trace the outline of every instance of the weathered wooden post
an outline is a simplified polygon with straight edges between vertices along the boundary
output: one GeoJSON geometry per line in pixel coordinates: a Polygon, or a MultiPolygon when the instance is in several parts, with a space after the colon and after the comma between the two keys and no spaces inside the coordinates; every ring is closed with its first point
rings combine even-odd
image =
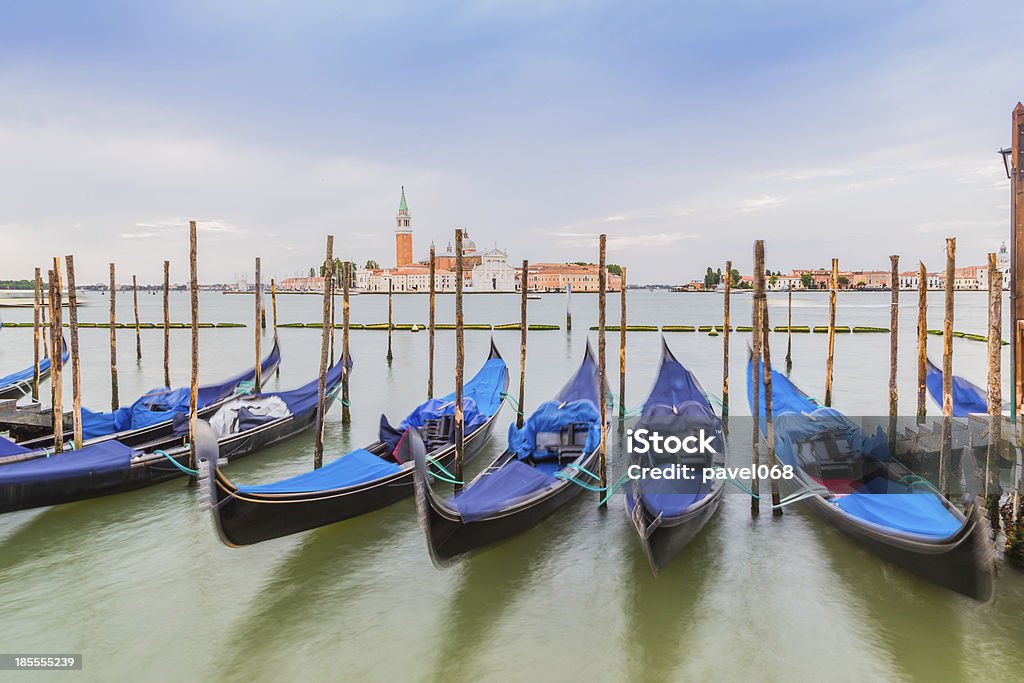
{"type": "Polygon", "coordinates": [[[170,388],[169,363],[169,301],[169,261],[163,261],[163,326],[164,342],[163,355],[164,385],[170,388]]]}
{"type": "Polygon", "coordinates": [[[272,278],[270,283],[271,287],[272,318],[273,328],[273,333],[276,335],[278,331],[278,324],[276,300],[276,283],[274,278],[272,278]]]}
{"type": "Polygon", "coordinates": [[[260,325],[262,309],[261,261],[260,257],[255,257],[255,291],[254,295],[255,301],[255,330],[254,337],[255,363],[254,386],[254,393],[258,394],[262,391],[261,346],[262,329],[260,325]]]}
{"type": "MultiPolygon", "coordinates": [[[[189,462],[189,468],[194,471],[198,470],[195,441],[195,426],[197,418],[199,362],[199,299],[197,265],[197,224],[193,219],[189,224],[189,251],[190,285],[191,341],[191,365],[190,388],[189,417],[189,441],[190,445],[189,462]]],[[[189,475],[189,486],[194,486],[196,482],[196,475],[189,475]]]]}
{"type": "Polygon", "coordinates": [[[350,280],[353,270],[350,262],[346,261],[344,265],[345,270],[342,279],[342,290],[343,294],[342,309],[343,316],[342,339],[342,361],[344,365],[342,372],[342,425],[349,425],[351,421],[349,386],[349,371],[348,364],[350,349],[350,280]]]}
{"type": "Polygon", "coordinates": [[[137,361],[142,359],[140,324],[138,311],[137,282],[137,278],[134,273],[132,276],[133,300],[134,323],[136,340],[137,361]]]}
{"type": "Polygon", "coordinates": [[[891,268],[890,281],[891,296],[890,313],[890,362],[889,385],[889,430],[888,439],[890,447],[894,444],[896,436],[898,409],[898,387],[897,383],[898,349],[899,295],[899,255],[890,255],[891,268]]]}
{"type": "Polygon", "coordinates": [[[427,399],[433,398],[434,378],[435,338],[435,309],[436,287],[435,281],[436,275],[436,254],[433,242],[430,248],[429,279],[429,300],[428,323],[428,368],[427,399]]]}
{"type": "MultiPolygon", "coordinates": [[[[764,240],[759,240],[754,244],[758,254],[757,259],[760,263],[757,279],[760,283],[760,306],[761,328],[753,331],[752,336],[761,335],[765,415],[765,434],[768,452],[768,465],[771,470],[777,466],[774,442],[772,379],[769,335],[770,331],[769,313],[767,304],[764,265],[764,240]]],[[[771,477],[770,482],[773,516],[781,516],[784,512],[780,504],[781,500],[778,477],[771,477]]]]}
{"type": "Polygon", "coordinates": [[[788,293],[787,302],[787,350],[785,362],[787,377],[792,369],[792,305],[793,283],[790,279],[787,289],[788,293]]]}
{"type": "Polygon", "coordinates": [[[837,297],[838,283],[838,259],[833,257],[830,282],[829,305],[828,338],[824,403],[827,407],[832,405],[832,387],[834,360],[837,297]]]}
{"type": "MultiPolygon", "coordinates": [[[[1018,102],[1011,115],[1012,123],[1010,155],[1009,159],[1004,158],[1011,181],[1011,256],[1010,308],[1011,356],[1013,360],[1011,367],[1011,420],[1016,424],[1022,413],[1022,402],[1024,398],[1024,346],[1021,342],[1020,328],[1024,322],[1024,277],[1019,276],[1024,270],[1024,104],[1018,102]]],[[[1018,506],[1015,506],[1014,519],[1018,520],[1018,506]]]]}
{"type": "Polygon", "coordinates": [[[620,314],[619,337],[620,342],[619,355],[619,390],[619,420],[624,421],[626,414],[625,396],[626,378],[626,353],[627,321],[626,280],[626,267],[622,265],[620,281],[621,286],[620,293],[620,314]]]}
{"type": "Polygon", "coordinates": [[[606,246],[607,238],[605,234],[601,234],[599,238],[599,312],[598,335],[598,354],[599,376],[601,436],[599,448],[599,471],[601,492],[599,495],[601,508],[606,506],[606,497],[602,491],[608,487],[607,472],[607,379],[606,356],[606,302],[607,280],[606,246]]]}
{"type": "Polygon", "coordinates": [[[59,453],[63,452],[64,437],[63,414],[63,351],[62,318],[62,301],[59,259],[53,258],[53,268],[50,272],[51,337],[51,373],[52,395],[52,409],[54,440],[54,452],[59,453]]]}
{"type": "MultiPolygon", "coordinates": [[[[521,332],[520,347],[520,376],[516,423],[517,428],[522,428],[524,421],[525,383],[525,368],[527,344],[527,333],[528,329],[527,316],[527,308],[528,296],[527,289],[521,285],[521,321],[520,328],[521,332]]],[[[525,274],[528,270],[528,260],[524,260],[522,264],[522,272],[525,274]]]]}
{"type": "Polygon", "coordinates": [[[952,368],[954,309],[955,264],[956,242],[955,238],[947,238],[946,243],[945,298],[945,309],[943,329],[943,359],[942,363],[943,415],[941,430],[941,444],[939,470],[942,494],[948,497],[950,482],[950,467],[953,405],[952,394],[952,383],[953,373],[952,368]]]}
{"type": "Polygon", "coordinates": [[[752,466],[751,489],[753,493],[751,500],[751,514],[755,517],[759,515],[759,503],[760,479],[757,471],[760,464],[760,434],[762,409],[761,404],[761,389],[763,385],[761,365],[761,343],[763,334],[758,333],[762,330],[761,317],[762,308],[760,303],[763,292],[758,273],[763,265],[763,251],[759,251],[757,242],[755,240],[753,277],[754,291],[752,298],[752,341],[751,355],[752,363],[751,378],[752,390],[751,403],[753,420],[752,435],[752,466]]]}
{"type": "Polygon", "coordinates": [[[984,500],[990,522],[994,532],[998,531],[1000,492],[998,488],[998,468],[1002,437],[1001,351],[1002,339],[1002,274],[998,267],[995,253],[988,253],[988,389],[989,441],[984,479],[984,500]]]}
{"type": "Polygon", "coordinates": [[[71,348],[73,403],[73,431],[74,449],[82,448],[83,436],[81,392],[81,381],[76,288],[73,255],[66,255],[66,262],[69,303],[69,332],[71,348]]]}
{"type": "Polygon", "coordinates": [[[39,398],[40,368],[41,359],[40,356],[40,324],[41,326],[40,314],[42,295],[42,290],[40,268],[36,267],[34,271],[33,339],[34,354],[32,392],[31,397],[34,402],[38,402],[39,398]]]}
{"type": "Polygon", "coordinates": [[[927,364],[927,272],[923,262],[919,262],[918,301],[917,343],[918,347],[917,380],[917,422],[923,425],[926,415],[926,398],[927,390],[926,386],[927,364]]]}
{"type": "Polygon", "coordinates": [[[109,267],[109,300],[110,304],[109,323],[109,336],[110,352],[111,374],[111,411],[117,411],[119,407],[119,399],[117,365],[116,338],[116,297],[115,264],[110,262],[109,267]]]}
{"type": "Polygon", "coordinates": [[[455,301],[456,364],[455,371],[455,390],[456,400],[454,434],[456,450],[455,473],[455,489],[460,490],[463,479],[465,453],[463,396],[464,348],[463,289],[464,274],[463,251],[463,229],[455,229],[455,248],[456,252],[455,273],[456,282],[455,301]]]}
{"type": "Polygon", "coordinates": [[[327,371],[330,340],[328,327],[330,323],[331,307],[331,282],[333,278],[333,235],[327,235],[323,291],[321,352],[317,394],[317,425],[314,452],[314,469],[319,469],[323,464],[324,434],[326,411],[326,375],[327,371]]]}
{"type": "Polygon", "coordinates": [[[393,304],[392,300],[393,296],[393,278],[389,276],[388,283],[388,305],[387,354],[386,359],[389,365],[390,365],[393,359],[392,341],[393,321],[393,304]]]}
{"type": "Polygon", "coordinates": [[[566,329],[567,333],[571,332],[572,326],[571,300],[572,288],[571,283],[566,283],[566,329]]]}
{"type": "Polygon", "coordinates": [[[335,364],[336,312],[336,284],[335,277],[332,277],[330,283],[330,319],[329,323],[330,335],[330,367],[335,364]]]}
{"type": "Polygon", "coordinates": [[[728,428],[729,402],[729,367],[731,322],[730,318],[731,296],[731,276],[732,264],[731,260],[727,260],[724,290],[723,309],[723,363],[722,386],[722,409],[723,427],[727,434],[728,428]]]}

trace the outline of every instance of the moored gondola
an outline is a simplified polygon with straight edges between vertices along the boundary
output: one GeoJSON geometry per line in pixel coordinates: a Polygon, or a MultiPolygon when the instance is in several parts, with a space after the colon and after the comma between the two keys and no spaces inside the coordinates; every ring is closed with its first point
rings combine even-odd
{"type": "Polygon", "coordinates": [[[681,439],[694,435],[701,444],[708,437],[713,447],[708,451],[689,454],[656,454],[649,447],[642,454],[635,448],[629,455],[628,463],[640,476],[628,479],[624,487],[626,512],[632,521],[652,570],[655,575],[701,531],[717,510],[724,489],[724,480],[717,478],[705,481],[704,469],[725,465],[726,444],[722,425],[698,379],[676,359],[663,338],[661,363],[656,381],[644,405],[634,431],[657,432],[661,437],[674,436],[681,439]],[[684,466],[689,477],[669,476],[678,465],[684,466]],[[651,475],[651,471],[658,471],[657,479],[651,475]]]}
{"type": "Polygon", "coordinates": [[[590,477],[598,456],[602,428],[598,402],[604,398],[599,382],[598,366],[589,343],[581,366],[553,400],[544,403],[527,420],[521,429],[510,425],[508,449],[459,492],[447,500],[434,490],[428,454],[416,435],[410,435],[414,462],[417,510],[432,561],[441,568],[457,557],[525,531],[549,516],[576,496],[582,489],[576,482],[578,477],[590,477]]]}
{"type": "MultiPolygon", "coordinates": [[[[146,450],[148,444],[159,443],[180,435],[182,430],[181,419],[189,410],[190,389],[161,387],[149,391],[129,406],[124,406],[113,412],[94,412],[83,408],[83,434],[86,446],[114,439],[136,450],[146,450]]],[[[198,415],[208,419],[224,404],[235,399],[240,386],[255,379],[255,367],[216,384],[200,386],[198,390],[198,415]]],[[[53,434],[20,441],[21,448],[18,452],[0,456],[0,467],[41,457],[53,446],[53,434]]],[[[268,377],[277,367],[281,358],[280,346],[276,334],[271,350],[261,363],[261,374],[268,377]]]]}
{"type": "MultiPolygon", "coordinates": [[[[27,368],[0,378],[0,399],[20,399],[27,396],[31,396],[35,369],[34,365],[27,368]]],[[[50,375],[52,364],[50,358],[42,358],[39,363],[39,378],[40,382],[50,375]]],[[[66,363],[70,357],[66,341],[62,339],[62,362],[66,363]]]]}
{"type": "MultiPolygon", "coordinates": [[[[331,524],[387,506],[413,494],[413,464],[403,454],[407,452],[406,432],[421,435],[432,458],[447,469],[455,458],[454,433],[454,393],[422,403],[395,429],[382,415],[378,441],[341,456],[318,469],[279,481],[261,485],[245,486],[237,484],[226,477],[214,459],[200,463],[204,485],[208,487],[215,528],[222,541],[229,546],[247,545],[331,524]]],[[[464,387],[464,399],[466,458],[470,459],[480,451],[489,437],[508,386],[508,369],[492,340],[489,357],[478,372],[464,387]]]]}
{"type": "MultiPolygon", "coordinates": [[[[884,559],[937,584],[984,602],[992,596],[994,549],[974,498],[965,496],[965,512],[961,512],[934,487],[892,457],[885,433],[865,434],[859,426],[835,409],[820,407],[782,374],[772,371],[773,421],[776,453],[781,463],[792,466],[795,478],[812,509],[831,524],[884,559]]],[[[748,398],[752,397],[754,364],[748,362],[748,398]]],[[[765,394],[760,368],[757,377],[765,394]]],[[[764,429],[763,407],[760,418],[764,429]]]]}
{"type": "MultiPolygon", "coordinates": [[[[100,440],[77,450],[42,458],[32,458],[0,467],[0,513],[58,504],[130,491],[196,472],[189,469],[188,418],[179,422],[180,430],[132,446],[115,439],[100,440]]],[[[300,433],[315,424],[317,379],[293,390],[238,396],[220,403],[209,417],[215,428],[217,450],[222,460],[235,460],[300,433]]],[[[327,372],[328,407],[345,371],[352,366],[350,359],[346,364],[338,363],[327,372]]],[[[12,453],[26,455],[23,447],[6,440],[0,440],[0,454],[12,453]]]]}

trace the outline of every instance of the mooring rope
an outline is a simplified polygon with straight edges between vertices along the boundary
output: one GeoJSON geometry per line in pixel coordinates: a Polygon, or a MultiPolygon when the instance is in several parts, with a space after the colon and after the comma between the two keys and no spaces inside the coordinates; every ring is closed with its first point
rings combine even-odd
{"type": "Polygon", "coordinates": [[[194,476],[198,475],[198,471],[183,465],[176,460],[165,451],[160,449],[152,451],[154,453],[163,456],[182,472],[190,476],[194,476]]]}
{"type": "Polygon", "coordinates": [[[440,480],[455,485],[464,485],[465,482],[456,479],[454,474],[447,469],[441,462],[430,456],[425,457],[429,463],[440,469],[444,476],[433,471],[427,468],[428,473],[440,480]]]}

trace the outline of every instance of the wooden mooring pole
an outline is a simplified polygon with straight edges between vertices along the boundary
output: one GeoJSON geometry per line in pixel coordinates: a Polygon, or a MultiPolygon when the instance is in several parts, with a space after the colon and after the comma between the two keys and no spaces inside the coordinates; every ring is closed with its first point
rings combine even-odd
{"type": "Polygon", "coordinates": [[[731,323],[730,319],[731,295],[731,276],[732,264],[731,260],[726,260],[726,267],[723,304],[723,361],[722,384],[722,410],[723,428],[726,433],[728,432],[729,400],[729,368],[731,323]]]}
{"type": "Polygon", "coordinates": [[[327,371],[330,341],[329,329],[332,305],[331,300],[332,295],[331,282],[333,275],[333,235],[327,235],[322,312],[322,331],[320,364],[318,377],[317,400],[316,433],[314,449],[314,469],[319,469],[323,462],[325,419],[326,415],[326,375],[327,371]]]}
{"type": "Polygon", "coordinates": [[[927,273],[924,263],[919,261],[918,286],[918,307],[917,340],[918,353],[917,364],[917,422],[922,425],[925,421],[927,410],[926,403],[927,389],[926,385],[927,367],[927,273]]]}
{"type": "Polygon", "coordinates": [[[64,437],[63,416],[63,346],[62,323],[62,302],[60,268],[59,259],[53,258],[53,268],[50,272],[51,332],[51,382],[53,386],[52,412],[53,418],[54,450],[57,454],[63,452],[64,437]]]}
{"type": "Polygon", "coordinates": [[[436,251],[433,242],[430,248],[429,279],[428,326],[428,364],[427,399],[433,398],[434,388],[435,333],[435,329],[436,273],[436,251]]]}
{"type": "Polygon", "coordinates": [[[761,400],[761,389],[763,385],[761,370],[761,342],[763,337],[761,319],[761,299],[764,295],[763,288],[759,274],[763,266],[763,249],[757,249],[761,241],[756,241],[754,248],[754,266],[753,270],[754,290],[752,298],[752,346],[751,351],[752,369],[751,373],[752,389],[751,401],[752,413],[752,466],[751,489],[753,493],[751,500],[751,515],[756,518],[759,514],[759,505],[760,481],[757,471],[760,464],[761,417],[762,413],[761,400]]]}
{"type": "MultiPolygon", "coordinates": [[[[455,469],[456,490],[461,489],[464,473],[465,448],[464,431],[464,413],[463,402],[464,398],[463,376],[465,359],[464,342],[463,287],[464,278],[463,243],[463,229],[455,229],[455,248],[456,252],[455,273],[456,282],[455,299],[455,326],[456,346],[455,393],[456,398],[454,432],[456,452],[455,469]]],[[[390,302],[389,304],[389,336],[390,334],[390,302]]]]}
{"type": "MultiPolygon", "coordinates": [[[[774,444],[774,438],[770,344],[769,338],[770,326],[765,282],[764,263],[764,240],[758,240],[754,245],[758,253],[756,259],[760,264],[758,279],[760,283],[760,309],[761,325],[760,330],[754,330],[752,336],[761,335],[761,347],[763,363],[763,376],[765,415],[765,438],[767,446],[769,469],[777,466],[774,444]]],[[[773,516],[779,516],[783,514],[778,478],[772,477],[770,483],[773,516]]]]}
{"type": "Polygon", "coordinates": [[[984,477],[984,500],[993,533],[998,533],[1000,492],[998,488],[1000,452],[1002,441],[1002,389],[1001,380],[1002,312],[1002,274],[998,267],[996,253],[989,253],[987,261],[988,273],[988,406],[989,418],[989,436],[984,477]]]}
{"type": "Polygon", "coordinates": [[[345,365],[342,370],[342,388],[342,425],[349,425],[351,421],[350,399],[349,388],[349,370],[348,365],[350,350],[350,278],[353,271],[350,261],[343,264],[345,269],[342,280],[342,290],[343,294],[342,305],[342,361],[345,365]]]}
{"type": "MultiPolygon", "coordinates": [[[[193,219],[189,224],[190,312],[191,316],[191,365],[189,415],[189,441],[190,445],[189,460],[189,469],[197,471],[197,461],[195,441],[195,426],[197,418],[198,399],[199,355],[199,292],[197,266],[197,224],[193,219]]],[[[196,482],[196,475],[189,475],[189,486],[194,486],[196,482]]]]}
{"type": "Polygon", "coordinates": [[[620,340],[619,357],[619,418],[620,422],[624,420],[626,415],[625,395],[626,385],[626,356],[627,322],[626,277],[626,267],[622,265],[620,283],[621,287],[620,292],[620,315],[619,336],[620,340]]]}
{"type": "MultiPolygon", "coordinates": [[[[277,306],[276,299],[276,284],[273,277],[271,280],[271,293],[272,315],[273,329],[274,339],[277,340],[278,328],[277,306]]],[[[279,377],[280,373],[280,365],[279,363],[275,369],[275,377],[279,377]]]]}
{"type": "Polygon", "coordinates": [[[331,278],[329,283],[330,297],[330,309],[329,332],[330,337],[329,352],[329,363],[331,367],[335,364],[335,346],[336,336],[335,332],[336,326],[336,273],[331,278]]]}
{"type": "Polygon", "coordinates": [[[787,299],[787,349],[785,361],[786,372],[788,376],[792,369],[792,301],[793,289],[792,280],[787,287],[788,296],[787,299]]]}
{"type": "Polygon", "coordinates": [[[389,276],[388,283],[388,307],[387,352],[386,359],[389,365],[389,367],[393,360],[392,336],[394,326],[393,321],[393,278],[389,276]]]}
{"type": "Polygon", "coordinates": [[[75,449],[81,449],[83,441],[82,406],[81,397],[81,382],[77,303],[74,262],[72,255],[66,255],[66,263],[69,305],[69,322],[70,352],[72,367],[73,415],[73,440],[75,449]]]}
{"type": "Polygon", "coordinates": [[[164,385],[170,388],[169,361],[170,346],[169,338],[169,261],[163,261],[163,332],[164,336],[163,357],[164,385]]]}
{"type": "Polygon", "coordinates": [[[948,497],[950,482],[950,467],[953,405],[952,392],[953,373],[952,369],[955,281],[955,268],[956,238],[946,238],[945,307],[943,330],[942,391],[943,417],[941,428],[941,440],[939,474],[942,495],[948,497]]]}
{"type": "Polygon", "coordinates": [[[40,270],[37,266],[34,271],[34,293],[33,316],[33,345],[34,349],[33,356],[33,372],[32,391],[31,395],[33,402],[38,402],[39,396],[39,387],[41,370],[40,367],[41,360],[40,355],[40,329],[41,323],[40,316],[41,310],[42,290],[40,270]]]}
{"type": "Polygon", "coordinates": [[[138,310],[137,281],[137,277],[134,273],[132,276],[133,300],[134,323],[136,340],[137,362],[142,359],[141,341],[140,324],[138,310]]]}
{"type": "Polygon", "coordinates": [[[262,330],[260,325],[262,309],[261,258],[256,256],[255,261],[255,326],[254,340],[255,360],[254,389],[254,393],[259,394],[262,389],[261,346],[262,330]]]}
{"type": "Polygon", "coordinates": [[[832,388],[834,361],[837,299],[838,281],[838,259],[833,257],[832,261],[829,296],[829,312],[826,369],[824,405],[830,407],[832,403],[832,388]]]}
{"type": "MultiPolygon", "coordinates": [[[[516,408],[516,424],[517,428],[522,428],[524,421],[525,388],[527,339],[528,326],[527,319],[528,291],[526,287],[521,286],[520,352],[520,371],[518,401],[516,408]]],[[[528,260],[524,260],[522,264],[522,272],[525,274],[528,270],[528,260]]]]}
{"type": "Polygon", "coordinates": [[[599,447],[599,467],[600,487],[602,491],[598,494],[602,507],[606,506],[604,491],[607,487],[607,378],[606,355],[606,295],[607,289],[606,234],[601,234],[599,238],[599,295],[598,352],[601,437],[599,447]]]}
{"type": "Polygon", "coordinates": [[[119,407],[119,399],[117,365],[116,334],[116,296],[115,263],[109,263],[109,316],[110,324],[109,333],[111,385],[111,411],[117,411],[119,407]]]}
{"type": "Polygon", "coordinates": [[[571,296],[572,292],[572,287],[571,283],[567,283],[566,288],[566,332],[570,334],[572,327],[571,296]]]}
{"type": "Polygon", "coordinates": [[[898,410],[898,334],[899,312],[899,255],[890,255],[891,270],[890,279],[891,298],[890,309],[890,344],[889,401],[889,425],[888,440],[891,447],[895,444],[898,410]]]}

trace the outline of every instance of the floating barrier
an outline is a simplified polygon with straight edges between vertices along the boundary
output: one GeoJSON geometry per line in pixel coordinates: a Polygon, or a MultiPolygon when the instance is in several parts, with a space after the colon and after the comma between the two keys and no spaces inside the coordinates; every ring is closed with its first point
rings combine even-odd
{"type": "MultiPolygon", "coordinates": [[[[528,324],[526,328],[530,331],[542,331],[559,330],[562,328],[558,325],[540,324],[528,324]]],[[[520,323],[508,323],[493,326],[493,330],[520,330],[521,326],[520,323]]]]}
{"type": "Polygon", "coordinates": [[[883,327],[860,326],[856,326],[851,330],[855,333],[889,333],[891,329],[883,327]]]}
{"type": "Polygon", "coordinates": [[[804,333],[810,333],[811,331],[810,326],[777,326],[774,328],[774,332],[781,332],[804,333]]]}
{"type": "MultiPolygon", "coordinates": [[[[659,331],[659,327],[656,325],[626,325],[626,331],[628,332],[632,331],[637,332],[655,332],[659,331]]],[[[606,332],[613,331],[620,331],[620,326],[614,325],[606,325],[605,329],[606,332]]],[[[599,328],[596,326],[591,326],[590,331],[595,331],[599,328]]]]}
{"type": "Polygon", "coordinates": [[[693,332],[697,329],[693,326],[689,325],[666,325],[662,327],[662,332],[693,332]]]}
{"type": "MultiPolygon", "coordinates": [[[[835,333],[850,333],[851,331],[850,326],[835,326],[835,333]]],[[[827,333],[829,329],[827,325],[825,326],[817,326],[813,327],[813,333],[827,333]]]]}

